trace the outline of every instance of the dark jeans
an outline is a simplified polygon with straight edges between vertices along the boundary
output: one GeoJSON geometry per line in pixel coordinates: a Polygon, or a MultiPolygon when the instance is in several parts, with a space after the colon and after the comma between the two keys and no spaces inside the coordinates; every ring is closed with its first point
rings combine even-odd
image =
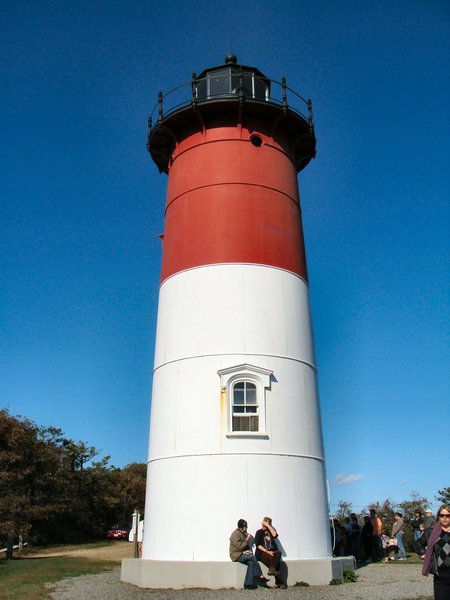
{"type": "MultiPolygon", "coordinates": [[[[280,571],[281,551],[274,551],[272,556],[262,551],[259,556],[259,560],[269,568],[269,571],[280,571]]],[[[287,583],[278,575],[275,576],[275,581],[277,585],[282,585],[287,583]]]]}
{"type": "Polygon", "coordinates": [[[366,560],[370,559],[372,555],[372,536],[368,536],[363,538],[363,544],[365,556],[366,560]]]}
{"type": "Polygon", "coordinates": [[[247,565],[247,570],[244,582],[244,586],[251,585],[249,586],[257,585],[257,582],[255,582],[255,578],[258,578],[263,574],[256,558],[253,554],[243,554],[236,560],[242,564],[247,565]]]}
{"type": "Polygon", "coordinates": [[[372,535],[372,559],[373,561],[377,561],[381,559],[384,553],[383,552],[381,540],[380,536],[376,535],[372,535]]]}
{"type": "Polygon", "coordinates": [[[357,538],[350,538],[350,554],[354,556],[356,560],[359,560],[359,539],[357,538]]]}
{"type": "Polygon", "coordinates": [[[434,600],[449,600],[450,596],[450,585],[446,582],[444,583],[439,577],[435,575],[434,578],[434,600]]]}

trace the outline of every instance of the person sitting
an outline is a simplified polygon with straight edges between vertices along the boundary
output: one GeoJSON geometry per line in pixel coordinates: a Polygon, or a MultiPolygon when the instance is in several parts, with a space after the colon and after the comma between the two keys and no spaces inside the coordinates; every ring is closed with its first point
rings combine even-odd
{"type": "Polygon", "coordinates": [[[268,575],[275,577],[275,581],[276,587],[283,589],[287,588],[286,582],[280,573],[281,553],[276,544],[275,540],[278,536],[277,530],[273,526],[271,517],[264,517],[261,524],[261,528],[255,534],[255,544],[256,548],[255,555],[257,559],[265,564],[269,568],[268,575]]]}
{"type": "Polygon", "coordinates": [[[381,541],[385,557],[383,562],[387,562],[390,560],[398,560],[398,547],[396,538],[391,538],[383,532],[381,535],[381,541]],[[389,556],[392,551],[394,552],[394,557],[390,558],[389,556]]]}
{"type": "Polygon", "coordinates": [[[255,556],[249,546],[249,542],[251,538],[247,531],[248,527],[247,521],[243,519],[239,519],[236,529],[231,533],[229,552],[231,560],[235,562],[239,562],[247,566],[247,570],[244,582],[244,589],[255,589],[260,585],[266,587],[268,579],[264,577],[258,562],[255,556]]]}

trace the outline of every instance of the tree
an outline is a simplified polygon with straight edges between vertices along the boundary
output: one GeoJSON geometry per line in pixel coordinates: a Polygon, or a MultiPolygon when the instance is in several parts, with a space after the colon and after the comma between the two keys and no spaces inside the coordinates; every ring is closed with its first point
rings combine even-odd
{"type": "Polygon", "coordinates": [[[415,512],[419,511],[423,515],[426,509],[430,508],[430,504],[429,500],[425,497],[421,497],[417,491],[413,491],[411,494],[411,499],[399,503],[399,508],[403,515],[405,519],[409,521],[413,519],[415,512]]]}
{"type": "Polygon", "coordinates": [[[52,474],[58,469],[59,459],[59,450],[54,440],[58,430],[41,429],[28,419],[21,420],[10,416],[7,410],[0,410],[0,533],[4,535],[25,535],[31,530],[33,521],[47,519],[54,508],[52,501],[52,474]]]}
{"type": "Polygon", "coordinates": [[[99,458],[97,450],[85,442],[67,439],[61,430],[54,427],[39,427],[30,420],[12,416],[5,410],[0,410],[0,536],[28,535],[28,539],[36,543],[79,541],[103,537],[106,531],[115,521],[130,520],[135,507],[143,511],[145,492],[145,464],[134,463],[121,470],[109,464],[110,456],[99,458]]]}
{"type": "Polygon", "coordinates": [[[141,463],[133,463],[116,472],[118,489],[121,501],[121,512],[117,520],[125,521],[129,520],[134,510],[138,510],[142,514],[144,510],[145,503],[146,481],[146,472],[147,468],[145,464],[141,463]]]}
{"type": "Polygon", "coordinates": [[[338,505],[338,508],[335,515],[338,520],[342,523],[345,519],[347,517],[349,517],[352,511],[352,504],[345,501],[341,500],[338,505]]]}
{"type": "Polygon", "coordinates": [[[447,487],[440,490],[439,489],[435,498],[439,503],[446,504],[450,504],[450,487],[447,487]]]}

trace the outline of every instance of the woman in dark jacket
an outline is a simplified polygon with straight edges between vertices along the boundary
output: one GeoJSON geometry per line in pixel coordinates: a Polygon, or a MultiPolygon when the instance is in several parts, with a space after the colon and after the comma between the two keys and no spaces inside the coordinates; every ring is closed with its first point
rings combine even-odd
{"type": "Polygon", "coordinates": [[[415,543],[416,551],[424,561],[422,574],[426,576],[431,572],[434,576],[434,596],[435,600],[448,600],[450,597],[450,505],[444,503],[438,510],[436,518],[436,523],[432,529],[427,529],[424,533],[415,543]]]}

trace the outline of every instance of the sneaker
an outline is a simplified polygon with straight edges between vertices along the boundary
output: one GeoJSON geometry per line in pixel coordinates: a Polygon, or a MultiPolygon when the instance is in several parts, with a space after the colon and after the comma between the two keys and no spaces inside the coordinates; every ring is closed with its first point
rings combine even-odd
{"type": "Polygon", "coordinates": [[[401,557],[402,558],[398,559],[404,561],[407,560],[407,557],[401,557]]]}

